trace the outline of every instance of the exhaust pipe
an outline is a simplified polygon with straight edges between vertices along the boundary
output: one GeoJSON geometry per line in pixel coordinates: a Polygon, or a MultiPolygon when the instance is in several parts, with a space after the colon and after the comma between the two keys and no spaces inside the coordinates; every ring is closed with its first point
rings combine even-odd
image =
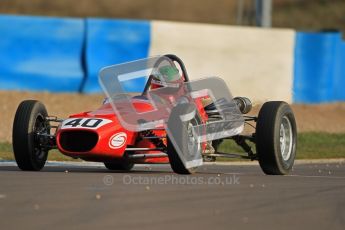
{"type": "Polygon", "coordinates": [[[246,114],[251,111],[252,107],[252,103],[251,102],[248,98],[244,97],[236,97],[233,99],[238,107],[242,114],[246,114]]]}

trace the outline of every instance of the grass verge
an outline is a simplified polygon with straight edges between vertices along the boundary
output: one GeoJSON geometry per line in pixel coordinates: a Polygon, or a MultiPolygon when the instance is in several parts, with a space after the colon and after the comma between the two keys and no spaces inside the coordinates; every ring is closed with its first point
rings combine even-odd
{"type": "MultiPolygon", "coordinates": [[[[337,158],[345,158],[345,133],[341,134],[319,133],[311,132],[306,133],[299,133],[298,138],[297,159],[314,159],[337,158]]],[[[14,160],[12,145],[9,143],[0,143],[0,160],[14,160]]],[[[243,153],[242,149],[238,146],[231,140],[227,140],[222,143],[219,150],[226,152],[243,153]]],[[[65,156],[56,150],[51,150],[49,154],[48,160],[63,161],[79,161],[66,156],[65,156]]],[[[218,159],[221,160],[226,160],[224,159],[218,159]]]]}
{"type": "MultiPolygon", "coordinates": [[[[11,143],[0,143],[0,160],[14,160],[14,157],[11,143]]],[[[53,161],[82,161],[78,159],[74,159],[70,157],[68,157],[64,155],[57,150],[51,150],[50,152],[49,150],[48,160],[53,161]]]]}
{"type": "MultiPolygon", "coordinates": [[[[337,134],[329,133],[325,133],[307,132],[305,133],[299,133],[297,143],[297,159],[314,159],[337,158],[345,158],[345,133],[337,134]]],[[[222,143],[220,147],[219,151],[241,153],[243,153],[242,149],[233,142],[235,141],[227,140],[222,143]]],[[[254,144],[251,144],[253,150],[255,150],[254,144]]]]}

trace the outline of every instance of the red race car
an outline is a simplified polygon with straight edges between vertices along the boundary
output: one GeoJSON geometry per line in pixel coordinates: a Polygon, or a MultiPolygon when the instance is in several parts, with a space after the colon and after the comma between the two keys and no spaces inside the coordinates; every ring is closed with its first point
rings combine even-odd
{"type": "Polygon", "coordinates": [[[189,81],[186,69],[181,59],[174,55],[165,55],[107,67],[100,71],[100,83],[107,97],[101,107],[96,110],[71,115],[66,119],[59,119],[48,115],[46,108],[40,101],[28,100],[21,102],[16,113],[13,126],[13,150],[18,167],[23,170],[38,171],[44,167],[49,150],[57,148],[62,154],[87,161],[103,162],[107,169],[128,171],[136,164],[170,163],[174,172],[181,174],[191,174],[205,161],[214,161],[218,157],[239,157],[252,160],[258,160],[263,171],[267,174],[280,175],[289,173],[293,165],[296,153],[297,130],[293,112],[287,103],[279,101],[265,102],[257,116],[246,116],[252,106],[250,100],[244,97],[232,97],[223,80],[215,77],[189,81]],[[222,153],[217,150],[223,139],[234,140],[247,154],[222,153]],[[249,122],[256,123],[255,132],[243,135],[244,126],[249,122]]]}

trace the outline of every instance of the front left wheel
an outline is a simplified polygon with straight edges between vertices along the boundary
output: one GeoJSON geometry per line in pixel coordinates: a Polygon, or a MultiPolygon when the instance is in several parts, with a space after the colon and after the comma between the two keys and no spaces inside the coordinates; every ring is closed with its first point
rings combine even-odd
{"type": "Polygon", "coordinates": [[[15,159],[19,168],[23,170],[33,171],[37,171],[41,170],[44,166],[46,162],[48,154],[49,149],[42,144],[39,134],[50,134],[50,128],[49,124],[45,119],[48,115],[45,106],[41,102],[34,100],[26,100],[21,102],[17,109],[14,120],[13,127],[12,135],[13,149],[15,159]]]}
{"type": "Polygon", "coordinates": [[[289,173],[293,166],[296,154],[297,138],[297,130],[295,118],[292,109],[287,103],[280,101],[271,101],[263,104],[262,108],[260,110],[256,126],[256,146],[258,158],[261,167],[265,174],[274,175],[285,175],[289,173]]]}

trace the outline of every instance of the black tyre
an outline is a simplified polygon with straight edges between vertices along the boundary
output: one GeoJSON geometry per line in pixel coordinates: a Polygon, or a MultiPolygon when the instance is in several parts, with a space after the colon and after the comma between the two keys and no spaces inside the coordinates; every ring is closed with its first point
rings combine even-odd
{"type": "Polygon", "coordinates": [[[41,170],[44,166],[47,159],[49,149],[41,144],[40,139],[37,135],[37,133],[44,133],[49,134],[50,130],[49,123],[45,119],[48,115],[45,106],[41,102],[33,100],[28,100],[21,102],[17,109],[14,120],[13,127],[13,132],[12,136],[13,148],[15,159],[19,168],[23,170],[33,171],[37,171],[41,170]]]}
{"type": "Polygon", "coordinates": [[[125,171],[129,171],[134,167],[134,163],[129,162],[126,160],[122,161],[116,162],[104,162],[105,167],[110,170],[125,171]]]}
{"type": "Polygon", "coordinates": [[[256,146],[259,163],[264,173],[271,175],[284,175],[289,173],[293,166],[296,154],[297,138],[297,131],[296,124],[293,112],[287,103],[279,101],[265,102],[259,113],[256,128],[256,146]]]}
{"type": "MultiPolygon", "coordinates": [[[[175,140],[176,143],[180,143],[179,145],[184,155],[193,157],[198,150],[201,155],[201,144],[197,140],[191,129],[194,125],[200,124],[201,120],[197,113],[195,106],[191,104],[180,104],[173,108],[170,115],[168,122],[168,127],[170,131],[176,133],[175,140]],[[180,118],[181,115],[191,114],[195,113],[191,118],[187,120],[182,122],[180,118]]],[[[190,168],[186,168],[178,153],[173,144],[171,139],[168,134],[167,143],[167,151],[171,167],[175,173],[182,174],[191,174],[195,172],[197,168],[195,167],[190,168]]]]}

